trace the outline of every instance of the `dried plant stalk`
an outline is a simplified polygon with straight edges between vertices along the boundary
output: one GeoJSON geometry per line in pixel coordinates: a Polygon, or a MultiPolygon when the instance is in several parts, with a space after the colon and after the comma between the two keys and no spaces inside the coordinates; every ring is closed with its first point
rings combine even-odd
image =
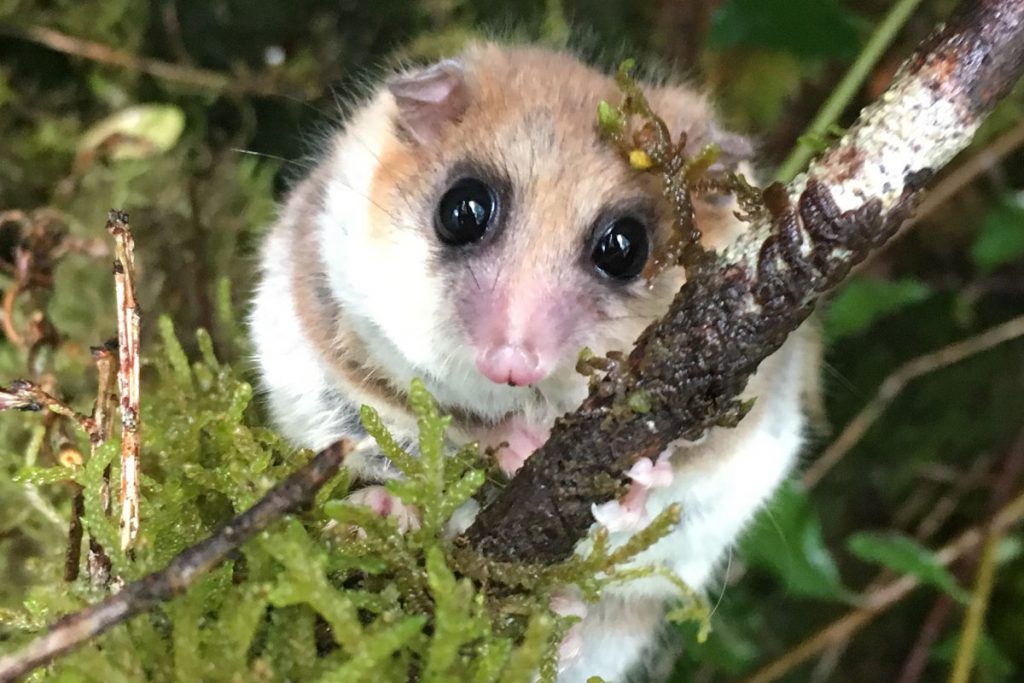
{"type": "Polygon", "coordinates": [[[139,505],[140,499],[139,462],[141,446],[140,435],[140,345],[139,338],[140,316],[135,287],[134,242],[126,212],[111,210],[106,227],[115,240],[114,272],[116,293],[119,361],[117,377],[118,382],[122,431],[121,435],[120,530],[121,549],[127,551],[133,546],[139,531],[139,505]]]}

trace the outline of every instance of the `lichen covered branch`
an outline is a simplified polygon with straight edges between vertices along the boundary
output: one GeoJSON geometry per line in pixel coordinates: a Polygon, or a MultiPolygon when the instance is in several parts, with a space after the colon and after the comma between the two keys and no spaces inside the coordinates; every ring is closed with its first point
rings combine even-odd
{"type": "Polygon", "coordinates": [[[0,683],[12,681],[41,665],[164,601],[180,595],[199,578],[224,561],[245,542],[287,513],[310,502],[318,490],[336,474],[352,447],[350,442],[342,441],[321,452],[287,479],[269,492],[248,510],[235,518],[211,537],[177,555],[166,567],[124,587],[121,591],[82,611],[69,615],[56,623],[46,634],[32,641],[20,650],[0,658],[0,683]]]}
{"type": "Polygon", "coordinates": [[[714,426],[736,424],[746,408],[737,400],[757,366],[808,316],[820,295],[840,283],[853,266],[887,241],[909,215],[925,182],[968,143],[985,115],[1019,78],[1024,65],[1024,4],[1016,0],[969,0],[962,2],[947,24],[928,39],[902,68],[887,93],[864,113],[847,134],[788,187],[772,186],[764,193],[765,210],[734,248],[691,269],[690,279],[674,300],[667,315],[645,331],[617,376],[597,384],[579,410],[558,420],[549,439],[470,528],[465,539],[484,554],[502,560],[553,562],[567,557],[593,522],[591,506],[621,496],[628,487],[625,473],[638,458],[655,457],[677,438],[695,439],[714,426]],[[634,413],[637,402],[651,409],[634,413]]]}

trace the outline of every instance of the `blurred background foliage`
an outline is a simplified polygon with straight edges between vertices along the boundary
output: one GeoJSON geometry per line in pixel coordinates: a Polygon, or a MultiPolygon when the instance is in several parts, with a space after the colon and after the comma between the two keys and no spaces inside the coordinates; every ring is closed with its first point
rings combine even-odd
{"type": "MultiPolygon", "coordinates": [[[[606,66],[627,54],[679,76],[708,83],[730,125],[754,136],[769,170],[785,157],[889,8],[885,0],[374,0],[103,0],[0,0],[0,262],[5,292],[16,286],[16,246],[41,222],[69,232],[67,252],[53,270],[53,283],[31,288],[10,307],[5,339],[0,344],[0,378],[46,371],[69,401],[87,410],[94,390],[88,348],[114,334],[109,246],[102,228],[109,206],[128,209],[138,238],[145,345],[155,338],[156,313],[169,315],[178,330],[208,329],[218,355],[244,373],[250,370],[238,322],[244,315],[259,235],[273,216],[275,201],[318,153],[318,142],[383,66],[398,58],[425,60],[451,52],[471,38],[491,35],[566,44],[606,66]],[[32,306],[45,308],[59,336],[58,352],[26,369],[25,356],[32,306]]],[[[994,552],[931,553],[984,522],[1021,493],[1024,441],[1024,307],[1024,96],[1019,89],[984,126],[974,145],[941,175],[914,228],[860,270],[822,317],[828,340],[824,418],[805,455],[809,477],[796,476],[751,528],[712,595],[714,632],[706,646],[688,646],[677,666],[675,681],[741,681],[781,657],[777,675],[764,672],[759,681],[931,681],[948,677],[979,563],[995,568],[995,583],[979,638],[974,680],[994,683],[1024,678],[1024,535],[1014,526],[993,543],[994,552]],[[791,667],[796,646],[838,622],[842,628],[805,663],[791,667]],[[890,403],[866,418],[861,412],[884,384],[890,403]],[[885,603],[900,575],[923,585],[885,603]],[[998,343],[975,335],[1004,324],[998,343]]],[[[33,417],[0,415],[0,610],[18,611],[32,585],[59,581],[71,495],[65,485],[26,486],[14,479],[28,465],[54,465],[60,444],[31,444],[33,417]]],[[[953,0],[922,0],[896,34],[839,122],[842,126],[884,89],[902,58],[950,11],[953,0]]]]}

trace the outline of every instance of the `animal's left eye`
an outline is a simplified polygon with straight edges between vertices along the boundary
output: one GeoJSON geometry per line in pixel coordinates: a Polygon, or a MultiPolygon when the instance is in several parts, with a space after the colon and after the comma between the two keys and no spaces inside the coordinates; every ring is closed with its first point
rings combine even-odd
{"type": "Polygon", "coordinates": [[[435,220],[435,229],[440,239],[447,244],[455,246],[465,245],[480,240],[490,227],[497,209],[496,193],[490,186],[478,179],[466,177],[458,181],[447,190],[440,200],[435,220]]]}
{"type": "Polygon", "coordinates": [[[599,271],[610,277],[621,280],[628,280],[636,277],[642,272],[650,253],[650,245],[647,230],[639,220],[629,217],[624,217],[609,223],[598,237],[592,251],[591,260],[599,271]]]}

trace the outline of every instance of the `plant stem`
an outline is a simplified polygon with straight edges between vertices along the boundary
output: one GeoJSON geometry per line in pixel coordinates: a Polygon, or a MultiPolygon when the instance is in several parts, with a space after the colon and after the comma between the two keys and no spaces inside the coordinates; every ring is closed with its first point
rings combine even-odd
{"type": "MultiPolygon", "coordinates": [[[[846,108],[896,35],[922,0],[898,0],[877,27],[858,56],[803,134],[815,138],[823,137],[846,108]]],[[[776,181],[787,183],[804,168],[814,153],[814,148],[798,140],[790,154],[782,164],[776,174],[776,181]]]]}
{"type": "Polygon", "coordinates": [[[971,598],[960,637],[949,683],[968,683],[973,669],[978,643],[984,624],[984,619],[992,592],[997,562],[998,548],[1003,536],[1002,531],[992,531],[986,539],[971,598]]]}

